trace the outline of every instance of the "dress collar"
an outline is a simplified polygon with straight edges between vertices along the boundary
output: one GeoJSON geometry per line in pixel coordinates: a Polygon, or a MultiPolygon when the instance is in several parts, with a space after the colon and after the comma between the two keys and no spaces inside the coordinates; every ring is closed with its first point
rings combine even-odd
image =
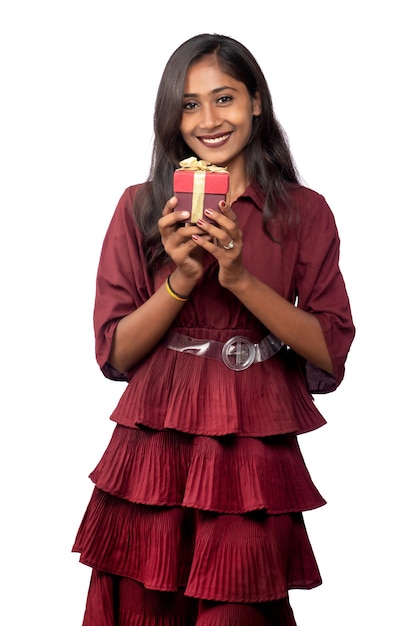
{"type": "Polygon", "coordinates": [[[246,189],[241,196],[238,197],[236,201],[240,201],[242,199],[248,198],[252,200],[258,210],[263,211],[263,209],[265,202],[266,195],[261,188],[257,183],[251,183],[246,189]]]}

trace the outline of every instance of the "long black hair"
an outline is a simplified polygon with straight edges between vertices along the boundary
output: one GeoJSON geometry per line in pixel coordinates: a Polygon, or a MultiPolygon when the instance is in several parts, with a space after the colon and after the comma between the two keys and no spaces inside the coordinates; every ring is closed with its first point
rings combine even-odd
{"type": "Polygon", "coordinates": [[[292,220],[292,211],[287,199],[288,187],[300,183],[284,131],[275,116],[270,91],[263,73],[254,57],[244,45],[227,36],[216,34],[200,34],[186,41],[175,50],[166,64],[157,93],[154,116],[154,140],[151,167],[147,182],[140,187],[135,199],[134,210],[135,218],[143,234],[146,257],[149,269],[154,270],[167,258],[161,242],[157,223],[166,202],[173,195],[172,181],[173,173],[180,161],[192,155],[190,149],[183,139],[180,131],[183,109],[183,97],[186,74],[190,66],[208,55],[214,55],[222,71],[245,84],[251,97],[259,94],[261,105],[261,115],[254,117],[251,137],[245,149],[246,172],[250,183],[257,183],[266,195],[263,213],[264,228],[268,234],[268,222],[278,218],[284,228],[292,220]]]}

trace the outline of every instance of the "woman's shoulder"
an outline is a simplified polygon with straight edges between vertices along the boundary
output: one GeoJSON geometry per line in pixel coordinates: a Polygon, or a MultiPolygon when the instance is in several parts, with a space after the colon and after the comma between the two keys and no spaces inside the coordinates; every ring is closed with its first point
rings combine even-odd
{"type": "Polygon", "coordinates": [[[323,194],[309,187],[308,187],[301,184],[299,185],[292,186],[289,192],[292,202],[294,202],[297,207],[302,223],[323,222],[334,223],[335,221],[334,215],[331,208],[323,194]]]}
{"type": "Polygon", "coordinates": [[[136,183],[126,187],[120,196],[118,201],[116,207],[114,214],[114,219],[122,218],[125,219],[132,219],[134,215],[135,200],[139,191],[144,185],[144,183],[136,183]]]}
{"type": "Polygon", "coordinates": [[[128,231],[133,233],[135,232],[138,238],[139,233],[134,215],[135,198],[139,190],[142,186],[142,182],[137,184],[133,184],[125,188],[118,200],[109,224],[107,236],[116,236],[124,232],[125,233],[128,231]]]}
{"type": "Polygon", "coordinates": [[[144,183],[135,183],[126,187],[120,197],[119,201],[118,206],[122,204],[125,207],[132,207],[134,203],[135,198],[139,190],[143,187],[144,183]]]}
{"type": "Polygon", "coordinates": [[[289,194],[293,200],[301,204],[301,208],[305,207],[316,206],[328,206],[325,199],[324,195],[317,191],[309,187],[302,184],[296,184],[298,185],[293,185],[288,189],[289,194]]]}

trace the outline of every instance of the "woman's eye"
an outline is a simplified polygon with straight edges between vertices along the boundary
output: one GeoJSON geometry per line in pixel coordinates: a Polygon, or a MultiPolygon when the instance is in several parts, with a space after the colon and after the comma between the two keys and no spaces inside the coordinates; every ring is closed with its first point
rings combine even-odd
{"type": "Polygon", "coordinates": [[[218,102],[222,104],[227,103],[233,100],[231,96],[221,96],[218,100],[218,102]]]}
{"type": "Polygon", "coordinates": [[[183,106],[185,110],[191,110],[197,107],[197,103],[193,102],[185,102],[183,106]]]}

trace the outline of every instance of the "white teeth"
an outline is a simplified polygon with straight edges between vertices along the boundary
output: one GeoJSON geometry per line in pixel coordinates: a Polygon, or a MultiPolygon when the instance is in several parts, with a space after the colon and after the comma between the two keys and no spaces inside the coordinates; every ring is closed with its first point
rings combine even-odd
{"type": "Polygon", "coordinates": [[[201,138],[201,140],[205,143],[213,144],[221,142],[227,139],[229,135],[228,134],[221,137],[213,138],[201,138]]]}

